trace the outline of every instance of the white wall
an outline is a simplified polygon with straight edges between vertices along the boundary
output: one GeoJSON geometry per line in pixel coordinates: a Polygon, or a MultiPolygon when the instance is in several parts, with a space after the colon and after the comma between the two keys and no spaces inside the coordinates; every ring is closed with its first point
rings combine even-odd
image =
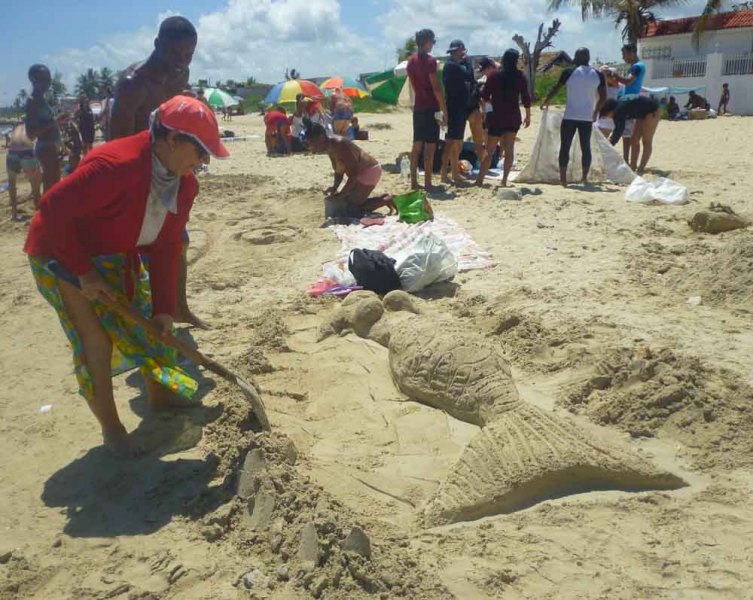
{"type": "Polygon", "coordinates": [[[741,28],[739,29],[711,31],[704,34],[701,39],[700,48],[696,49],[692,42],[692,34],[687,34],[663,36],[640,39],[640,53],[649,48],[672,47],[671,58],[698,58],[714,52],[730,55],[744,54],[753,51],[753,28],[741,28]]]}

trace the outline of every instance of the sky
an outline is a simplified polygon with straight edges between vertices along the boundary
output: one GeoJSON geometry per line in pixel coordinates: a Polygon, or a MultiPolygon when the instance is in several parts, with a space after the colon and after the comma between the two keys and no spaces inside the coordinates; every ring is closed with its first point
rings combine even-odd
{"type": "MultiPolygon", "coordinates": [[[[198,29],[198,45],[191,68],[191,80],[244,79],[251,76],[264,83],[280,82],[287,67],[297,68],[304,78],[331,75],[352,75],[394,67],[396,49],[419,29],[432,28],[438,38],[434,55],[442,55],[452,39],[463,39],[470,53],[500,56],[508,47],[514,47],[511,37],[518,32],[528,39],[534,38],[540,22],[550,23],[555,16],[562,21],[561,33],[553,40],[556,48],[572,53],[579,45],[589,46],[595,59],[618,60],[621,41],[619,33],[609,21],[582,21],[578,10],[570,7],[553,14],[546,11],[547,0],[98,0],[45,0],[40,10],[29,10],[29,0],[2,0],[4,33],[0,38],[0,106],[10,105],[22,87],[28,88],[27,68],[38,61],[61,73],[71,93],[77,76],[88,68],[119,70],[148,56],[161,19],[179,13],[192,21],[198,29]]],[[[704,0],[690,0],[681,7],[656,11],[661,18],[698,15],[704,0]]]]}

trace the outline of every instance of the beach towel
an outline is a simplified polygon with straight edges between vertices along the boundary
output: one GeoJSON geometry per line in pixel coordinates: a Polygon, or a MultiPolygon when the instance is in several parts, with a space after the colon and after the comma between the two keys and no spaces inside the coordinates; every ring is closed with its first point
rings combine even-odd
{"type": "Polygon", "coordinates": [[[348,260],[351,250],[358,248],[378,250],[399,262],[406,256],[412,252],[417,242],[426,233],[431,233],[445,243],[457,260],[459,272],[488,268],[495,264],[492,255],[484,250],[471,238],[470,234],[450,218],[435,214],[435,220],[412,225],[400,222],[397,217],[386,217],[384,226],[364,227],[360,225],[338,225],[328,228],[340,238],[341,246],[336,259],[324,264],[320,280],[327,279],[339,285],[351,285],[356,282],[348,270],[348,260]]]}

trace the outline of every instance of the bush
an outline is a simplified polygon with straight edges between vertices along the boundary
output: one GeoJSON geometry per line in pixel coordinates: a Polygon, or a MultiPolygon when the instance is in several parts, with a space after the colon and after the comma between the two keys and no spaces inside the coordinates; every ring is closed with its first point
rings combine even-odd
{"type": "MultiPolygon", "coordinates": [[[[537,98],[540,103],[542,101],[556,85],[560,77],[560,73],[547,73],[545,74],[539,74],[536,78],[534,89],[537,98]]],[[[551,105],[564,105],[566,102],[566,89],[564,86],[554,97],[551,101],[551,105]]]]}

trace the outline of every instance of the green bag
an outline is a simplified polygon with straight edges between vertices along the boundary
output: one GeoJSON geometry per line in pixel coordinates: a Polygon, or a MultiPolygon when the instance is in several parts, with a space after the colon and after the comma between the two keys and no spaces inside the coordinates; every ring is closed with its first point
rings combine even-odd
{"type": "Polygon", "coordinates": [[[434,217],[432,208],[429,202],[425,191],[419,189],[406,194],[394,196],[394,202],[399,214],[400,220],[410,224],[422,222],[428,220],[433,220],[434,217]]]}

